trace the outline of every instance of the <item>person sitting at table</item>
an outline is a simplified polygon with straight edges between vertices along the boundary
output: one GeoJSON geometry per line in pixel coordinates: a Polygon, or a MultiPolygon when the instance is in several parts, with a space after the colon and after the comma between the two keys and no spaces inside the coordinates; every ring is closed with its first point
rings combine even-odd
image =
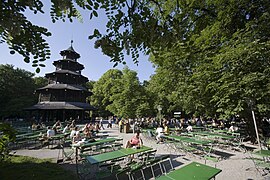
{"type": "Polygon", "coordinates": [[[228,131],[231,132],[237,132],[238,131],[238,127],[233,124],[235,123],[232,123],[228,131]]]}
{"type": "Polygon", "coordinates": [[[62,125],[59,119],[53,126],[52,128],[58,130],[62,128],[62,125]]]}
{"type": "Polygon", "coordinates": [[[77,127],[76,126],[75,120],[72,120],[72,121],[69,127],[71,128],[69,129],[73,128],[77,127]]]}
{"type": "Polygon", "coordinates": [[[127,141],[125,148],[136,147],[136,148],[140,148],[143,144],[142,139],[140,137],[140,133],[141,132],[137,131],[135,136],[132,137],[131,140],[127,141]]]}
{"type": "Polygon", "coordinates": [[[92,123],[90,123],[86,126],[88,127],[90,131],[93,131],[95,127],[94,127],[92,123]]]}
{"type": "Polygon", "coordinates": [[[41,122],[41,129],[46,129],[46,124],[43,122],[41,122]]]}
{"type": "Polygon", "coordinates": [[[197,118],[196,125],[197,127],[201,127],[202,126],[202,122],[200,118],[197,118]]]}
{"type": "Polygon", "coordinates": [[[64,128],[62,132],[62,133],[66,133],[70,130],[69,126],[71,125],[69,124],[67,124],[64,128]]]}
{"type": "Polygon", "coordinates": [[[157,136],[156,135],[157,143],[157,144],[161,142],[163,142],[164,136],[165,138],[164,131],[164,130],[162,126],[160,124],[156,130],[157,136]]]}
{"type": "Polygon", "coordinates": [[[32,130],[37,130],[37,126],[35,122],[32,124],[32,130]]]}
{"type": "Polygon", "coordinates": [[[50,137],[55,136],[55,132],[49,125],[48,127],[47,134],[47,138],[52,138],[50,137]]]}
{"type": "Polygon", "coordinates": [[[40,125],[42,124],[38,123],[36,128],[38,129],[36,130],[40,130],[42,126],[40,125]]]}
{"type": "Polygon", "coordinates": [[[193,130],[192,126],[190,125],[192,124],[189,124],[186,129],[188,133],[189,132],[192,132],[193,130]]]}
{"type": "Polygon", "coordinates": [[[72,140],[72,144],[79,146],[83,144],[85,142],[85,138],[82,138],[79,131],[77,131],[77,132],[73,138],[72,140]]]}
{"type": "Polygon", "coordinates": [[[74,139],[72,138],[77,134],[75,133],[79,132],[79,127],[77,126],[74,128],[73,128],[70,134],[70,139],[74,139]]]}
{"type": "Polygon", "coordinates": [[[165,135],[169,135],[170,133],[170,132],[169,128],[167,124],[164,124],[164,133],[165,135]]]}
{"type": "Polygon", "coordinates": [[[98,132],[99,134],[100,128],[99,123],[96,122],[94,128],[95,136],[98,132]]]}
{"type": "Polygon", "coordinates": [[[72,139],[72,143],[75,144],[82,140],[82,138],[79,132],[75,134],[72,139]]]}
{"type": "Polygon", "coordinates": [[[220,129],[224,129],[225,127],[225,126],[222,120],[221,121],[220,119],[218,128],[220,129]]]}
{"type": "Polygon", "coordinates": [[[39,142],[40,141],[42,146],[45,146],[49,144],[49,141],[51,137],[55,135],[55,133],[53,129],[49,126],[48,125],[46,134],[41,134],[43,135],[39,138],[39,142]]]}
{"type": "Polygon", "coordinates": [[[91,134],[90,130],[88,126],[88,124],[85,124],[84,128],[82,129],[83,133],[86,138],[91,138],[91,134]]]}
{"type": "Polygon", "coordinates": [[[212,122],[212,127],[215,128],[218,126],[218,125],[215,119],[213,119],[212,122]]]}
{"type": "Polygon", "coordinates": [[[51,128],[54,130],[55,134],[58,134],[59,133],[57,128],[55,127],[51,128]]]}

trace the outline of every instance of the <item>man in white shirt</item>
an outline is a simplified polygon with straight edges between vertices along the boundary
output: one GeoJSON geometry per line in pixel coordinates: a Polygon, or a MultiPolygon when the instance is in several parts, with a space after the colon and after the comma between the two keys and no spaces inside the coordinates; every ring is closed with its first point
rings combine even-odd
{"type": "Polygon", "coordinates": [[[160,142],[162,142],[164,137],[165,137],[164,132],[164,130],[161,125],[156,129],[157,137],[156,135],[157,143],[158,144],[160,142]]]}

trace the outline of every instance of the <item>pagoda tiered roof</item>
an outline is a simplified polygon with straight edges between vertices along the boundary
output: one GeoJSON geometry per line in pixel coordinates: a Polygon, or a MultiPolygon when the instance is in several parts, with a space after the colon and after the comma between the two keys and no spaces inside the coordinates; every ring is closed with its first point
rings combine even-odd
{"type": "Polygon", "coordinates": [[[65,64],[70,64],[71,67],[74,67],[72,68],[78,70],[82,70],[84,69],[84,65],[83,65],[78,62],[71,59],[60,59],[53,62],[54,67],[55,66],[57,66],[65,64]]]}
{"type": "Polygon", "coordinates": [[[28,110],[94,110],[95,108],[89,104],[88,103],[76,102],[54,102],[49,101],[45,102],[40,102],[31,107],[25,109],[28,110]]]}
{"type": "Polygon", "coordinates": [[[47,86],[37,89],[38,92],[38,90],[51,89],[67,89],[77,91],[89,91],[84,87],[79,85],[73,84],[48,84],[47,86]]]}
{"type": "MultiPolygon", "coordinates": [[[[71,57],[71,59],[76,61],[79,57],[80,59],[80,54],[77,53],[74,49],[72,45],[69,47],[69,48],[60,52],[60,55],[64,56],[71,57]]],[[[73,44],[73,41],[72,42],[73,44]]]]}
{"type": "Polygon", "coordinates": [[[67,70],[57,70],[51,73],[47,73],[46,72],[45,77],[47,77],[47,75],[54,75],[55,73],[62,74],[70,74],[78,76],[80,76],[85,77],[79,73],[73,71],[67,70]]]}

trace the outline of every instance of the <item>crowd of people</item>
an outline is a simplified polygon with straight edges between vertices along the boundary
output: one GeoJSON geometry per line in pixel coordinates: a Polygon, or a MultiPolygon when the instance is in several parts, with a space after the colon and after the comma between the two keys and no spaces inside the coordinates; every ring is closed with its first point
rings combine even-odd
{"type": "MultiPolygon", "coordinates": [[[[175,118],[168,119],[164,118],[161,120],[154,118],[141,118],[143,119],[133,121],[134,126],[133,126],[135,131],[136,131],[140,129],[155,129],[154,134],[151,135],[156,137],[157,143],[163,142],[163,140],[165,136],[170,134],[171,129],[180,133],[185,132],[189,133],[193,131],[195,127],[203,128],[208,127],[224,130],[226,130],[229,132],[238,132],[239,128],[235,122],[236,121],[228,121],[212,119],[193,118],[187,119],[183,118],[179,119],[175,118]]],[[[122,132],[121,130],[122,126],[120,126],[124,123],[129,123],[131,122],[126,120],[123,120],[119,121],[119,128],[120,132],[122,132]]]]}
{"type": "MultiPolygon", "coordinates": [[[[222,129],[226,129],[230,132],[237,132],[239,129],[234,122],[229,123],[224,123],[224,121],[212,119],[207,121],[204,119],[199,118],[183,119],[178,119],[174,118],[170,119],[166,119],[164,118],[161,120],[154,118],[143,118],[139,120],[121,119],[116,119],[116,121],[112,118],[108,118],[107,123],[107,128],[112,128],[113,121],[119,128],[120,132],[123,132],[124,125],[131,127],[133,124],[133,133],[135,132],[139,132],[141,128],[151,128],[155,129],[155,135],[157,143],[161,143],[166,135],[169,135],[172,127],[175,131],[184,132],[192,132],[194,126],[199,127],[210,126],[216,128],[222,129]]],[[[68,134],[69,138],[71,139],[73,144],[82,143],[87,139],[91,139],[95,138],[97,133],[101,130],[105,129],[103,117],[99,119],[99,120],[93,123],[87,123],[81,128],[77,127],[75,120],[66,123],[64,127],[62,121],[57,121],[51,126],[46,127],[44,123],[39,124],[33,123],[32,130],[36,130],[44,128],[47,128],[47,132],[42,137],[42,139],[47,140],[59,133],[68,134]]],[[[139,133],[136,134],[131,140],[126,143],[125,147],[131,147],[135,146],[141,147],[142,143],[139,133]]]]}
{"type": "MultiPolygon", "coordinates": [[[[98,122],[92,123],[87,123],[82,127],[80,128],[77,124],[76,126],[76,121],[74,120],[63,125],[64,123],[59,120],[55,122],[52,126],[46,126],[44,123],[38,124],[34,122],[32,125],[32,130],[39,130],[46,129],[46,133],[42,134],[41,133],[40,141],[44,142],[44,143],[49,141],[52,137],[58,134],[64,134],[65,136],[70,138],[73,144],[84,142],[87,139],[93,139],[101,129],[104,129],[103,125],[103,121],[101,118],[98,122]]],[[[109,129],[112,125],[108,125],[109,129]]]]}

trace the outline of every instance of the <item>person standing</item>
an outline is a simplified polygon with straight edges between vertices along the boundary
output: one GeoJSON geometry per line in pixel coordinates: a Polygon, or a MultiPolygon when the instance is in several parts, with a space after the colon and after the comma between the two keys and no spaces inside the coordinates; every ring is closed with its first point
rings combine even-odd
{"type": "Polygon", "coordinates": [[[108,122],[107,128],[112,128],[112,119],[110,118],[109,117],[108,122]]]}
{"type": "Polygon", "coordinates": [[[105,129],[103,125],[103,118],[101,118],[99,123],[100,125],[100,130],[102,127],[103,131],[105,129]]]}

